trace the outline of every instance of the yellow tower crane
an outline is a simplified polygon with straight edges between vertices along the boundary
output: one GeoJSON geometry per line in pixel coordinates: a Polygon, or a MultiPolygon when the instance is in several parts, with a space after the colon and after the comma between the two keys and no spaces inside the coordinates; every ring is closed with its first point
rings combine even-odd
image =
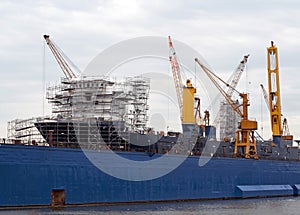
{"type": "Polygon", "coordinates": [[[227,101],[231,106],[242,118],[239,124],[239,128],[236,132],[236,138],[235,143],[234,156],[241,156],[247,158],[253,158],[258,159],[256,147],[256,142],[254,138],[254,130],[257,130],[257,121],[251,120],[248,119],[248,108],[249,104],[248,95],[244,93],[240,93],[220,78],[209,69],[196,58],[195,60],[198,64],[203,70],[227,101]],[[231,87],[236,93],[237,91],[242,100],[242,105],[238,105],[235,101],[233,101],[231,97],[220,85],[217,80],[221,81],[224,84],[228,87],[231,87]],[[242,111],[240,110],[240,106],[242,106],[242,111]]]}
{"type": "Polygon", "coordinates": [[[278,50],[276,46],[274,44],[272,40],[271,42],[271,46],[267,48],[267,52],[268,78],[269,100],[270,113],[271,125],[273,136],[273,140],[275,144],[280,144],[282,135],[281,116],[281,107],[280,88],[279,75],[278,54],[278,50]]]}
{"type": "MultiPolygon", "coordinates": [[[[293,135],[290,134],[287,118],[284,118],[282,122],[282,140],[291,140],[292,142],[293,138],[293,135]]],[[[260,84],[262,90],[263,96],[265,100],[269,113],[270,111],[270,107],[269,96],[266,90],[263,85],[262,83],[261,86],[260,84]]],[[[281,116],[283,116],[282,113],[281,116]]]]}
{"type": "Polygon", "coordinates": [[[281,117],[282,116],[281,109],[281,100],[279,72],[278,54],[278,50],[273,41],[271,41],[271,46],[267,48],[267,55],[268,83],[269,94],[268,96],[269,106],[268,104],[270,115],[271,125],[273,137],[273,143],[280,145],[282,140],[288,140],[292,141],[294,136],[290,135],[286,117],[282,122],[281,117]]]}

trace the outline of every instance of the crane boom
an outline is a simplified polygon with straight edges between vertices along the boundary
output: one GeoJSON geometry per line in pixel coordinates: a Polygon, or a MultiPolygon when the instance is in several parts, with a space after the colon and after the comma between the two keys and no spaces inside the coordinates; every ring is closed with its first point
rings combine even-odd
{"type": "Polygon", "coordinates": [[[44,35],[44,40],[45,38],[46,42],[54,56],[59,65],[64,73],[66,77],[69,81],[77,77],[73,72],[71,68],[68,64],[66,60],[63,58],[62,54],[50,39],[50,36],[48,35],[44,35]]]}
{"type": "Polygon", "coordinates": [[[266,90],[263,85],[264,84],[260,84],[264,99],[268,108],[269,111],[270,109],[270,107],[268,94],[266,90]]]}
{"type": "Polygon", "coordinates": [[[238,66],[234,73],[233,72],[233,77],[231,81],[230,86],[227,92],[227,94],[231,97],[234,91],[233,89],[236,88],[237,85],[240,79],[242,74],[245,69],[248,57],[249,57],[249,53],[248,55],[245,55],[243,59],[238,66]]]}
{"type": "Polygon", "coordinates": [[[168,38],[169,46],[170,51],[169,58],[171,65],[174,82],[175,85],[178,102],[181,116],[182,116],[183,102],[183,86],[181,74],[179,64],[177,59],[175,50],[173,46],[170,35],[168,38]]]}
{"type": "MultiPolygon", "coordinates": [[[[233,88],[237,88],[235,87],[237,86],[242,74],[245,70],[246,64],[249,56],[250,56],[249,54],[244,56],[242,62],[241,60],[238,66],[235,71],[234,71],[230,77],[227,82],[228,83],[230,82],[229,86],[232,86],[227,89],[227,95],[231,98],[234,91],[233,88]]],[[[220,122],[220,112],[218,112],[214,120],[213,124],[216,124],[220,122]]],[[[212,103],[213,105],[215,102],[215,100],[219,97],[215,97],[215,98],[212,103]]],[[[211,104],[209,107],[210,108],[211,104]]]]}
{"type": "Polygon", "coordinates": [[[203,70],[210,79],[218,89],[222,95],[223,95],[226,100],[237,113],[242,117],[243,117],[243,114],[241,110],[239,109],[240,105],[238,105],[232,100],[230,95],[226,92],[225,91],[220,85],[217,81],[216,79],[220,80],[221,82],[231,89],[232,89],[232,92],[237,90],[234,89],[234,88],[224,81],[217,76],[211,71],[205,65],[200,62],[198,58],[194,59],[203,70]]]}
{"type": "MultiPolygon", "coordinates": [[[[227,81],[228,84],[230,82],[229,86],[232,86],[227,89],[227,93],[231,98],[234,91],[233,88],[236,88],[237,85],[243,72],[245,71],[245,67],[246,67],[247,60],[250,55],[249,54],[244,56],[242,61],[239,64],[236,70],[235,70],[227,81]]],[[[218,97],[217,95],[210,104],[208,109],[217,101],[218,97]]],[[[217,116],[215,120],[213,121],[215,122],[219,120],[218,117],[219,117],[217,113],[217,116]]]]}

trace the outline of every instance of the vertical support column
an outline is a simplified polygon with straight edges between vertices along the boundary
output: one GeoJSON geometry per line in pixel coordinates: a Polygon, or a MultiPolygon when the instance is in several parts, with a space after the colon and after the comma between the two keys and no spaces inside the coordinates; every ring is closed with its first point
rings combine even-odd
{"type": "Polygon", "coordinates": [[[267,48],[268,58],[268,80],[269,98],[270,114],[271,124],[273,136],[273,140],[275,144],[280,144],[281,140],[282,133],[281,116],[281,111],[280,90],[279,76],[278,55],[278,51],[272,40],[271,45],[271,47],[267,48]]]}

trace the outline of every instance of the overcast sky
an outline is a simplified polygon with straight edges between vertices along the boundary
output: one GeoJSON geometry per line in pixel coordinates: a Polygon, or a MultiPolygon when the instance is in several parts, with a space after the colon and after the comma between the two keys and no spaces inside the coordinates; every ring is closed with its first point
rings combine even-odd
{"type": "Polygon", "coordinates": [[[78,0],[62,1],[16,1],[0,0],[0,26],[1,30],[0,39],[0,63],[1,67],[0,92],[1,103],[0,110],[0,137],[6,136],[6,126],[8,121],[18,118],[28,118],[43,115],[43,73],[47,84],[58,80],[63,75],[48,49],[44,51],[44,43],[43,34],[49,34],[55,42],[80,69],[84,70],[90,61],[100,52],[118,42],[140,36],[159,36],[166,37],[170,35],[175,39],[187,44],[197,50],[205,59],[217,74],[227,79],[245,54],[250,54],[247,71],[239,86],[241,91],[249,90],[250,96],[250,118],[256,118],[259,122],[259,128],[263,117],[264,135],[265,139],[270,137],[269,117],[264,100],[262,104],[259,84],[263,83],[267,87],[266,56],[266,47],[270,46],[270,41],[274,40],[279,49],[280,72],[282,95],[282,106],[283,114],[288,118],[290,130],[296,138],[300,139],[300,117],[299,113],[300,101],[299,79],[300,63],[299,59],[300,51],[300,2],[295,0],[278,1],[237,1],[231,0],[225,1],[209,0],[161,1],[157,0],[147,1],[122,0],[82,1],[78,0]],[[42,66],[45,58],[45,67],[42,66]]]}

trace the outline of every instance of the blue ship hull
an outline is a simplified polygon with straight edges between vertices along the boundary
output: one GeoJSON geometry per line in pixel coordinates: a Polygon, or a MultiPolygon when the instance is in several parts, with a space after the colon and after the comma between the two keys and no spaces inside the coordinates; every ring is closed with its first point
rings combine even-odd
{"type": "MultiPolygon", "coordinates": [[[[300,162],[294,161],[264,160],[259,160],[236,158],[213,157],[203,166],[198,165],[199,157],[195,156],[189,157],[177,168],[164,176],[155,179],[144,181],[131,181],[116,178],[105,173],[94,166],[80,149],[53,148],[47,147],[8,145],[0,145],[0,170],[1,174],[0,181],[0,206],[18,206],[51,205],[51,190],[65,190],[65,204],[111,203],[130,202],[186,200],[226,198],[238,198],[266,196],[297,195],[300,182],[300,162]]],[[[146,153],[120,152],[119,155],[127,159],[139,161],[150,159],[156,159],[159,155],[150,156],[146,153]]],[[[108,153],[104,151],[91,151],[87,153],[100,160],[108,158],[108,153]]],[[[130,170],[130,164],[125,162],[112,166],[127,174],[130,170]]],[[[163,166],[157,166],[157,170],[164,168],[163,166]]],[[[168,155],[176,159],[177,155],[168,155]]]]}

